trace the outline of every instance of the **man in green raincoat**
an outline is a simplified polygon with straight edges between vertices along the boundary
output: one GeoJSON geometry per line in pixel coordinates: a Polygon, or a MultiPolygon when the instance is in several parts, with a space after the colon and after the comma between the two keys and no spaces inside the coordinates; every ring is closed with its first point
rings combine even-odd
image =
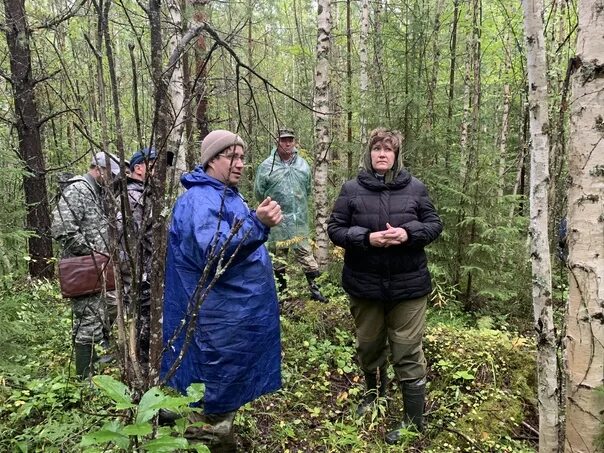
{"type": "Polygon", "coordinates": [[[315,282],[315,278],[320,274],[318,265],[314,257],[312,249],[308,239],[310,234],[308,223],[308,199],[311,193],[311,168],[305,159],[299,155],[295,145],[295,135],[293,129],[283,128],[278,131],[277,145],[271,152],[268,158],[261,163],[257,170],[254,190],[257,200],[264,200],[267,196],[279,203],[284,217],[282,223],[271,229],[270,237],[271,249],[276,251],[274,270],[280,292],[286,289],[285,271],[285,258],[289,250],[292,250],[295,258],[302,268],[308,282],[312,300],[327,302],[315,282]]]}

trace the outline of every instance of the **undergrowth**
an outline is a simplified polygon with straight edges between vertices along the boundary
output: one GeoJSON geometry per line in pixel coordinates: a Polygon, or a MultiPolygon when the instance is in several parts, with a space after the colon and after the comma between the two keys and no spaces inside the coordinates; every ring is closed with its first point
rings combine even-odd
{"type": "MultiPolygon", "coordinates": [[[[323,278],[322,289],[331,302],[324,304],[307,300],[303,282],[292,281],[289,297],[282,305],[283,387],[278,393],[265,396],[242,408],[236,417],[236,437],[242,452],[346,451],[505,452],[535,452],[534,353],[531,340],[515,334],[509,325],[505,331],[492,329],[492,323],[473,320],[442,300],[429,310],[425,346],[429,367],[425,433],[421,436],[410,432],[403,436],[403,445],[387,446],[383,436],[402,415],[402,400],[397,383],[391,378],[387,397],[360,419],[354,415],[357,402],[363,393],[363,378],[355,360],[354,330],[345,295],[328,278],[323,278]]],[[[96,387],[76,381],[72,376],[69,305],[61,299],[55,285],[23,283],[20,288],[14,284],[0,293],[0,324],[9,328],[0,331],[0,451],[91,451],[81,445],[83,437],[109,424],[121,423],[121,418],[105,395],[96,387]]],[[[109,443],[96,451],[124,451],[109,443]]],[[[117,369],[105,368],[104,373],[118,376],[117,369]]]]}

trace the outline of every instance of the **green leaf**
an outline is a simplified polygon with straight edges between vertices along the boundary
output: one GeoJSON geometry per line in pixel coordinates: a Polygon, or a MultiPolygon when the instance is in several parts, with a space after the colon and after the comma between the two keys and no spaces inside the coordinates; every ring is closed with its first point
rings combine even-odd
{"type": "Polygon", "coordinates": [[[155,453],[172,452],[181,449],[186,449],[189,445],[187,440],[183,438],[179,438],[167,436],[156,439],[154,439],[143,445],[144,450],[148,452],[155,453]]]}
{"type": "Polygon", "coordinates": [[[135,423],[137,424],[128,425],[123,428],[122,433],[129,436],[143,436],[148,435],[152,433],[152,425],[149,423],[135,423]]]}
{"type": "Polygon", "coordinates": [[[470,380],[474,380],[475,376],[467,371],[463,370],[464,371],[459,371],[455,373],[454,372],[453,378],[456,379],[470,380]]]}
{"type": "Polygon", "coordinates": [[[103,429],[98,431],[84,436],[80,442],[80,446],[83,447],[94,445],[105,444],[110,442],[114,442],[117,445],[122,448],[127,448],[129,444],[129,438],[119,433],[114,431],[106,430],[103,429]]]}
{"type": "Polygon", "coordinates": [[[110,398],[116,403],[116,409],[120,410],[133,407],[127,386],[120,382],[110,376],[104,375],[97,375],[92,378],[93,383],[100,389],[110,398]]]}
{"type": "Polygon", "coordinates": [[[196,452],[201,453],[211,453],[211,451],[206,445],[199,443],[197,443],[192,445],[196,452]]]}
{"type": "Polygon", "coordinates": [[[156,415],[159,409],[158,403],[167,398],[163,391],[157,387],[153,387],[146,392],[142,397],[138,406],[138,412],[136,418],[136,423],[138,424],[143,423],[148,421],[156,415]]]}
{"type": "Polygon", "coordinates": [[[157,402],[153,404],[150,408],[157,409],[166,409],[178,412],[180,413],[182,410],[188,408],[189,404],[199,400],[188,397],[176,397],[166,396],[166,397],[157,402]]]}
{"type": "Polygon", "coordinates": [[[187,389],[187,395],[192,398],[193,398],[193,402],[198,401],[200,401],[203,397],[205,392],[205,388],[203,383],[192,383],[187,389]]]}

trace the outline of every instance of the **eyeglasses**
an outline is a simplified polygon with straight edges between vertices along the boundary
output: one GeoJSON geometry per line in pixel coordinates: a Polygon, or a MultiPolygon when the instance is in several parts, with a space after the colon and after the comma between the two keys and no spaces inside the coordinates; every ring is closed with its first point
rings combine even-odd
{"type": "Polygon", "coordinates": [[[247,163],[246,162],[246,156],[242,154],[230,153],[226,153],[222,154],[222,153],[217,156],[221,157],[225,157],[233,162],[239,161],[243,164],[247,163]]]}

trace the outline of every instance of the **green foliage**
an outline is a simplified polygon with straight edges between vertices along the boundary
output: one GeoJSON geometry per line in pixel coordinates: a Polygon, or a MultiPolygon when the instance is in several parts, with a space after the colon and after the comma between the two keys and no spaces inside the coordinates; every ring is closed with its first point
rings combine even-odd
{"type": "Polygon", "coordinates": [[[532,451],[532,447],[513,440],[516,432],[523,432],[521,422],[526,418],[525,408],[535,405],[533,347],[526,338],[491,329],[455,329],[445,325],[436,325],[427,332],[425,344],[426,354],[430,361],[431,376],[430,395],[432,402],[430,416],[438,433],[431,441],[430,448],[434,451],[455,451],[453,447],[460,448],[464,451],[482,450],[502,452],[509,451],[532,451]]]}
{"type": "MultiPolygon", "coordinates": [[[[401,395],[396,382],[390,384],[387,398],[380,400],[362,419],[355,416],[355,408],[364,391],[362,374],[355,362],[354,328],[346,299],[336,288],[330,272],[322,276],[321,287],[335,286],[328,305],[302,299],[292,301],[282,316],[283,363],[282,370],[283,389],[276,393],[264,396],[242,408],[236,417],[236,437],[243,451],[350,451],[354,452],[416,450],[440,452],[463,451],[524,452],[535,447],[515,439],[524,435],[521,423],[525,421],[534,426],[534,369],[531,344],[527,339],[513,334],[511,325],[506,325],[507,332],[492,329],[501,325],[496,317],[468,318],[454,299],[429,309],[425,348],[430,370],[426,420],[427,429],[423,436],[404,432],[402,445],[391,447],[384,443],[383,436],[402,415],[401,395]]],[[[94,387],[68,378],[69,313],[53,285],[39,284],[1,293],[1,301],[17,332],[23,332],[23,342],[15,338],[18,355],[10,355],[1,363],[0,410],[0,451],[52,451],[57,444],[69,451],[207,451],[204,445],[190,443],[184,436],[188,415],[198,410],[188,405],[202,397],[203,389],[192,385],[187,396],[174,395],[164,388],[152,388],[136,403],[127,387],[109,375],[94,376],[94,387]],[[155,418],[160,408],[172,410],[183,416],[173,428],[155,426],[155,418]]],[[[292,284],[303,286],[302,276],[294,275],[292,284]]],[[[449,293],[449,289],[441,287],[443,294],[449,293]]]]}
{"type": "Polygon", "coordinates": [[[102,391],[104,395],[111,399],[115,410],[120,411],[131,409],[134,416],[123,418],[118,418],[106,423],[98,430],[85,435],[80,442],[81,447],[114,445],[123,450],[129,450],[134,445],[141,445],[144,451],[157,453],[181,450],[209,451],[204,445],[189,445],[188,440],[183,437],[185,429],[190,425],[186,422],[186,416],[197,409],[193,409],[188,405],[199,401],[203,396],[203,384],[192,384],[189,388],[187,397],[176,397],[168,395],[160,388],[154,387],[144,393],[138,404],[134,404],[130,396],[128,388],[122,383],[110,376],[101,375],[93,377],[93,383],[102,391]],[[172,430],[168,429],[156,430],[153,420],[161,409],[167,409],[182,415],[180,422],[176,424],[172,430]]]}

